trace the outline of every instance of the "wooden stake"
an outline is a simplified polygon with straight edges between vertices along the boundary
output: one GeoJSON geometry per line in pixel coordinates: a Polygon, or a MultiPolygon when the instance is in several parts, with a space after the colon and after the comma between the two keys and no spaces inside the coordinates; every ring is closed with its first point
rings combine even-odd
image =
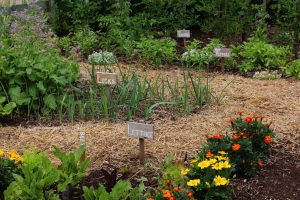
{"type": "Polygon", "coordinates": [[[225,59],[223,58],[221,58],[221,69],[222,73],[225,73],[225,59]]]}
{"type": "Polygon", "coordinates": [[[144,148],[144,139],[143,138],[139,138],[139,142],[140,152],[139,158],[140,156],[140,163],[143,164],[144,164],[145,153],[144,148]]]}

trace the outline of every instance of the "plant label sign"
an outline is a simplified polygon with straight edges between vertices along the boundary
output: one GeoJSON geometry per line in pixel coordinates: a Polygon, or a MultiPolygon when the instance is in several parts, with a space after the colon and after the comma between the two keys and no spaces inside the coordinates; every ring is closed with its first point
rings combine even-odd
{"type": "Polygon", "coordinates": [[[85,132],[80,132],[79,136],[79,140],[82,145],[84,145],[86,142],[86,136],[85,132]]]}
{"type": "Polygon", "coordinates": [[[215,48],[214,51],[216,57],[231,57],[231,49],[229,48],[215,48]]]}
{"type": "Polygon", "coordinates": [[[190,38],[190,30],[178,30],[177,33],[177,37],[180,38],[190,38]]]}
{"type": "Polygon", "coordinates": [[[148,124],[132,122],[128,122],[127,125],[128,136],[132,137],[136,137],[144,139],[154,139],[154,125],[152,124],[148,124]]]}
{"type": "Polygon", "coordinates": [[[117,74],[115,73],[99,72],[96,73],[97,77],[97,81],[99,84],[110,85],[116,85],[117,83],[117,74]]]}

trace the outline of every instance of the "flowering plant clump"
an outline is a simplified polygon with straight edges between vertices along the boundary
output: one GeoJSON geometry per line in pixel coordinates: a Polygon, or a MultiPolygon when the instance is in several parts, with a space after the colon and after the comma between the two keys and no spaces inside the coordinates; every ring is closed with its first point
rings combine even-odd
{"type": "MultiPolygon", "coordinates": [[[[187,181],[187,186],[191,188],[194,192],[195,199],[230,199],[231,191],[230,181],[231,175],[234,170],[234,165],[231,163],[227,152],[220,151],[215,153],[209,152],[203,153],[199,157],[191,161],[189,168],[181,170],[182,177],[183,175],[187,181]]],[[[220,136],[213,139],[219,140],[220,136]]]]}
{"type": "Polygon", "coordinates": [[[209,136],[206,151],[212,153],[212,154],[221,150],[226,151],[229,153],[230,160],[236,165],[236,170],[242,174],[250,176],[257,173],[263,166],[263,161],[269,149],[275,134],[270,128],[270,124],[264,124],[262,121],[264,117],[262,116],[250,116],[243,118],[240,113],[240,116],[234,120],[230,120],[232,134],[220,134],[209,136]]]}
{"type": "Polygon", "coordinates": [[[92,54],[88,56],[88,59],[91,64],[100,65],[110,65],[115,64],[117,63],[117,59],[113,53],[105,51],[101,51],[101,49],[99,52],[95,52],[92,54]]]}
{"type": "Polygon", "coordinates": [[[14,181],[13,173],[14,174],[20,174],[20,165],[24,162],[24,158],[20,155],[14,150],[10,150],[10,151],[6,153],[3,149],[0,149],[0,188],[6,188],[10,183],[14,181]]]}
{"type": "Polygon", "coordinates": [[[192,191],[184,187],[174,187],[171,180],[167,180],[161,190],[152,198],[153,197],[148,197],[147,200],[186,200],[195,199],[192,191]]]}

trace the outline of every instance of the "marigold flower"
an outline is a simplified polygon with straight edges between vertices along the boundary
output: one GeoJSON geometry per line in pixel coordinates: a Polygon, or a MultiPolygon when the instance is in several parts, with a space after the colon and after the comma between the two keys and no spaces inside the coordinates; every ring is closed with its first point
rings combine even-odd
{"type": "Polygon", "coordinates": [[[247,138],[247,134],[246,134],[242,132],[241,131],[240,136],[243,138],[247,138]]]}
{"type": "Polygon", "coordinates": [[[223,168],[223,164],[221,163],[217,163],[213,165],[212,168],[213,169],[218,170],[222,170],[223,168]]]}
{"type": "Polygon", "coordinates": [[[200,183],[200,179],[192,179],[194,180],[189,180],[187,183],[188,186],[198,186],[200,183]]]}
{"type": "Polygon", "coordinates": [[[20,155],[14,150],[10,150],[8,153],[9,157],[9,160],[20,162],[24,162],[24,158],[20,155]]]}
{"type": "Polygon", "coordinates": [[[261,161],[257,161],[259,162],[257,163],[259,168],[262,168],[264,166],[262,162],[261,161]]]}
{"type": "Polygon", "coordinates": [[[163,192],[163,197],[167,198],[171,198],[172,196],[172,194],[170,190],[165,190],[161,191],[163,192]]]}
{"type": "Polygon", "coordinates": [[[145,200],[155,200],[151,197],[149,197],[145,200]]]}
{"type": "Polygon", "coordinates": [[[206,153],[206,158],[210,158],[214,156],[214,154],[209,151],[209,152],[206,153]]]}
{"type": "Polygon", "coordinates": [[[253,121],[253,117],[249,117],[251,116],[247,117],[244,119],[245,122],[250,123],[253,121]]]}
{"type": "Polygon", "coordinates": [[[210,138],[222,140],[223,139],[223,135],[219,133],[218,134],[208,137],[210,138]]]}
{"type": "Polygon", "coordinates": [[[177,191],[181,191],[183,189],[179,187],[176,187],[172,190],[177,191]]]}
{"type": "Polygon", "coordinates": [[[218,151],[218,153],[222,155],[225,155],[228,154],[224,151],[218,151]]]}
{"type": "Polygon", "coordinates": [[[190,199],[194,198],[192,193],[188,193],[187,195],[189,199],[190,197],[190,199]]]}
{"type": "Polygon", "coordinates": [[[166,180],[165,183],[166,185],[170,185],[171,184],[171,180],[166,180]]]}
{"type": "Polygon", "coordinates": [[[237,134],[233,134],[232,136],[233,140],[237,140],[239,137],[239,135],[237,134]]]}
{"type": "Polygon", "coordinates": [[[190,163],[192,164],[197,162],[199,160],[195,159],[193,161],[192,159],[190,163]]]}
{"type": "Polygon", "coordinates": [[[232,144],[232,148],[234,151],[238,151],[240,148],[241,147],[240,144],[234,144],[233,146],[232,144]]]}
{"type": "Polygon", "coordinates": [[[213,181],[214,181],[215,185],[217,186],[228,185],[229,183],[229,179],[223,178],[225,177],[217,176],[216,176],[213,181]]]}
{"type": "Polygon", "coordinates": [[[1,148],[0,150],[0,156],[1,158],[4,154],[4,152],[1,148]]]}
{"type": "Polygon", "coordinates": [[[217,161],[217,159],[216,159],[212,158],[214,159],[209,159],[210,164],[212,165],[216,163],[217,161]]]}
{"type": "Polygon", "coordinates": [[[210,166],[210,162],[207,160],[205,160],[201,162],[198,164],[198,168],[199,167],[202,169],[206,168],[210,166]]]}
{"type": "Polygon", "coordinates": [[[182,169],[181,172],[182,176],[183,175],[189,174],[187,173],[191,170],[187,169],[182,169]]]}
{"type": "Polygon", "coordinates": [[[272,139],[271,136],[265,136],[264,141],[266,144],[267,144],[271,143],[272,139]]]}

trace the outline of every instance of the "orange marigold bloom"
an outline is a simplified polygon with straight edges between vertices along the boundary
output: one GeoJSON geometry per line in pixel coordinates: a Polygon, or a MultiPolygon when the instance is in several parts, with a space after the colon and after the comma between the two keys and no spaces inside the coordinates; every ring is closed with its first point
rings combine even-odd
{"type": "Polygon", "coordinates": [[[232,136],[233,140],[237,140],[239,137],[239,135],[237,134],[233,134],[232,136]]]}
{"type": "Polygon", "coordinates": [[[209,151],[209,152],[206,153],[206,158],[210,158],[214,156],[214,154],[209,151]]]}
{"type": "Polygon", "coordinates": [[[271,143],[272,139],[271,136],[265,136],[264,141],[266,144],[267,144],[271,143]]]}
{"type": "Polygon", "coordinates": [[[258,163],[258,167],[262,168],[263,167],[263,163],[260,161],[258,161],[257,165],[258,163]]]}
{"type": "Polygon", "coordinates": [[[192,199],[193,198],[193,194],[191,193],[189,193],[187,194],[188,198],[192,199]]]}
{"type": "Polygon", "coordinates": [[[172,194],[170,190],[165,190],[161,191],[163,192],[163,197],[167,198],[171,198],[172,196],[172,194]]]}
{"type": "Polygon", "coordinates": [[[155,200],[151,197],[149,197],[145,200],[155,200]]]}
{"type": "Polygon", "coordinates": [[[245,122],[250,123],[253,121],[253,117],[246,117],[244,120],[245,122]]]}
{"type": "Polygon", "coordinates": [[[218,134],[213,137],[216,139],[222,139],[222,134],[218,134]]]}
{"type": "Polygon", "coordinates": [[[171,183],[171,181],[170,180],[166,180],[165,183],[165,184],[170,185],[171,183]]]}
{"type": "Polygon", "coordinates": [[[240,132],[240,136],[243,138],[247,138],[247,134],[246,134],[242,132],[241,134],[240,132]]]}
{"type": "Polygon", "coordinates": [[[183,190],[179,187],[176,187],[172,190],[176,191],[180,191],[183,190]]]}
{"type": "Polygon", "coordinates": [[[239,145],[241,144],[234,144],[233,146],[232,144],[232,149],[235,151],[239,150],[241,146],[239,145]]]}

